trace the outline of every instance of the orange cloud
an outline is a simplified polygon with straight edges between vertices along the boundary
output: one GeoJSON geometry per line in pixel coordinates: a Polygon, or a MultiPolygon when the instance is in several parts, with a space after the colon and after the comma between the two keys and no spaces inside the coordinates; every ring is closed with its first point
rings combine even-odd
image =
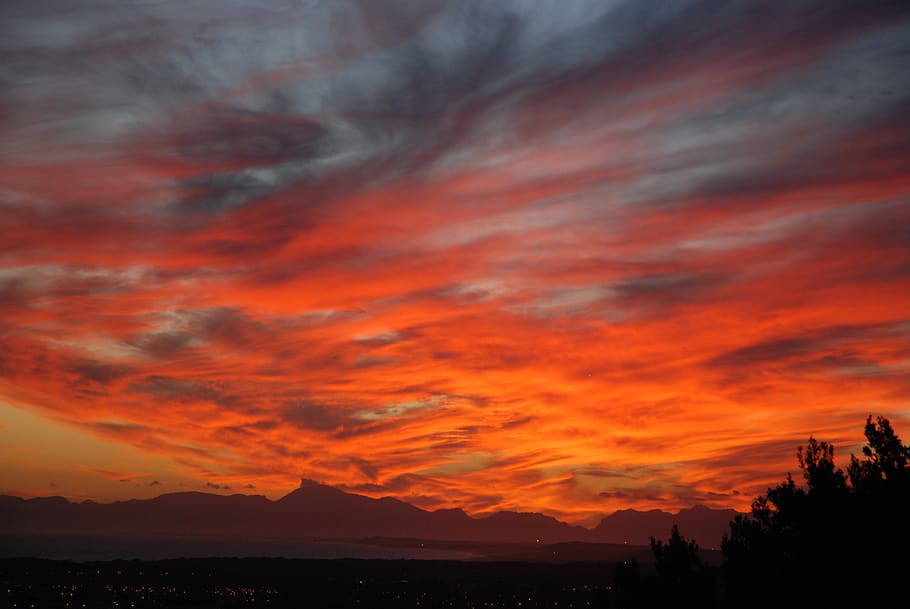
{"type": "MultiPolygon", "coordinates": [[[[148,68],[172,96],[120,135],[97,126],[117,110],[94,98],[63,108],[87,143],[76,155],[67,129],[55,130],[46,114],[14,116],[17,128],[34,139],[0,174],[12,202],[0,205],[6,237],[0,248],[0,401],[97,439],[166,459],[174,478],[216,491],[248,487],[276,497],[304,477],[375,496],[393,495],[426,507],[459,506],[477,514],[503,509],[536,510],[586,524],[620,507],[677,509],[697,503],[742,509],[793,466],[795,449],[810,434],[833,441],[843,456],[860,445],[862,421],[869,412],[886,414],[900,431],[910,420],[910,234],[909,132],[896,121],[898,103],[884,95],[844,104],[838,97],[868,93],[863,85],[828,95],[850,65],[865,75],[870,58],[849,65],[854,46],[868,44],[881,72],[868,77],[881,88],[900,65],[889,52],[889,12],[852,20],[820,4],[827,30],[797,14],[778,39],[760,34],[750,22],[714,23],[692,30],[683,16],[663,24],[663,45],[636,39],[620,52],[560,37],[566,54],[541,55],[535,18],[519,15],[515,32],[489,35],[510,49],[441,38],[440,26],[455,18],[442,7],[393,32],[371,12],[364,23],[379,28],[375,44],[306,51],[294,62],[285,47],[253,53],[238,73],[209,74],[185,60],[197,88],[175,87],[165,66],[148,68]],[[414,58],[451,57],[428,69],[414,58]]],[[[143,68],[99,51],[99,82],[116,94],[134,82],[120,76],[143,68]]],[[[133,480],[147,476],[115,464],[76,468],[107,480],[133,480]]]]}

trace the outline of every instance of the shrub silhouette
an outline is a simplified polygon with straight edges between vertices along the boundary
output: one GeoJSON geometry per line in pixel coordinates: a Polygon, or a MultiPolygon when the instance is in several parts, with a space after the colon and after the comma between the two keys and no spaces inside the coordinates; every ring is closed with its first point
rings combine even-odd
{"type": "Polygon", "coordinates": [[[910,567],[910,447],[903,445],[885,417],[866,420],[865,433],[868,445],[863,448],[863,459],[852,455],[846,474],[834,465],[834,445],[810,437],[807,446],[798,450],[797,459],[805,481],[805,488],[798,487],[791,476],[752,503],[752,517],[738,516],[731,524],[730,534],[723,539],[722,550],[725,557],[724,572],[728,600],[731,606],[752,607],[832,607],[854,603],[866,605],[896,600],[905,594],[905,580],[910,567]]]}
{"type": "Polygon", "coordinates": [[[687,540],[679,534],[678,525],[673,525],[669,540],[666,544],[652,537],[650,539],[650,546],[655,559],[655,565],[658,576],[666,581],[680,586],[695,575],[701,568],[701,562],[698,556],[698,544],[693,540],[687,540]]]}
{"type": "Polygon", "coordinates": [[[682,601],[686,606],[701,607],[714,607],[715,590],[713,572],[704,565],[698,555],[699,548],[695,540],[688,540],[678,533],[678,525],[673,525],[669,540],[665,543],[651,536],[650,545],[654,556],[658,582],[657,599],[649,599],[659,601],[655,606],[668,606],[668,603],[678,604],[682,601]]]}

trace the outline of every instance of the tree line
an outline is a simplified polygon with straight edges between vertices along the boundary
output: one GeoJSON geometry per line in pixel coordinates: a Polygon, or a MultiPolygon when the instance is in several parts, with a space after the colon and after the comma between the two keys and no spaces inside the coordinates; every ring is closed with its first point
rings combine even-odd
{"type": "Polygon", "coordinates": [[[867,442],[860,457],[851,454],[846,472],[835,465],[833,444],[810,437],[806,446],[798,448],[797,459],[804,483],[798,485],[791,475],[752,502],[750,515],[736,516],[722,542],[723,564],[719,567],[708,566],[700,559],[698,544],[681,536],[675,525],[667,541],[650,538],[657,575],[642,578],[638,564],[627,562],[617,563],[612,574],[617,607],[681,606],[688,607],[797,607],[801,608],[882,605],[910,598],[910,446],[903,444],[887,418],[868,416],[864,430],[867,442]]]}

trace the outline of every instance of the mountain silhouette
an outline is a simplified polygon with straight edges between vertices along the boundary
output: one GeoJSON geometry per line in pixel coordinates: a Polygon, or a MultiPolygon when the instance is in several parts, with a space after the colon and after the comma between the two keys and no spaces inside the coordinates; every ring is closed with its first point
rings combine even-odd
{"type": "Polygon", "coordinates": [[[472,517],[459,509],[425,510],[391,497],[377,499],[345,492],[333,487],[305,480],[298,489],[275,501],[260,495],[219,495],[197,492],[170,493],[152,499],[120,501],[106,504],[89,501],[76,504],[60,497],[26,499],[0,495],[0,535],[84,535],[138,537],[169,537],[223,539],[252,538],[351,540],[371,538],[394,538],[509,543],[533,543],[598,542],[647,544],[649,535],[663,537],[675,522],[681,530],[707,547],[719,544],[721,534],[735,514],[732,510],[711,510],[702,506],[682,511],[676,516],[661,511],[639,512],[624,510],[606,518],[593,530],[571,525],[538,513],[499,512],[485,517],[472,517]]]}
{"type": "Polygon", "coordinates": [[[729,523],[739,513],[731,509],[712,509],[702,505],[697,505],[691,508],[680,510],[678,514],[673,514],[659,510],[640,511],[632,510],[619,510],[613,514],[604,518],[591,532],[591,541],[603,543],[626,543],[636,545],[648,544],[651,536],[658,538],[666,538],[674,525],[678,525],[679,532],[687,538],[695,540],[704,548],[719,548],[722,535],[729,532],[729,523]]]}

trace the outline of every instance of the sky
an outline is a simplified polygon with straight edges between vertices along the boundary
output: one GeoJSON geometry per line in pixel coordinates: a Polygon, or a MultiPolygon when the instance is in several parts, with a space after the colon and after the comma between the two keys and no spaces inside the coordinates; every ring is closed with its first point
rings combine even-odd
{"type": "Polygon", "coordinates": [[[307,478],[373,497],[393,496],[427,509],[461,507],[473,515],[505,510],[537,511],[586,525],[620,508],[675,510],[697,504],[746,510],[753,498],[797,469],[795,454],[810,435],[834,442],[840,465],[861,448],[866,415],[886,415],[904,438],[910,433],[910,4],[868,0],[737,1],[533,0],[319,0],[35,1],[0,4],[0,493],[112,501],[189,490],[283,496],[307,478]]]}

